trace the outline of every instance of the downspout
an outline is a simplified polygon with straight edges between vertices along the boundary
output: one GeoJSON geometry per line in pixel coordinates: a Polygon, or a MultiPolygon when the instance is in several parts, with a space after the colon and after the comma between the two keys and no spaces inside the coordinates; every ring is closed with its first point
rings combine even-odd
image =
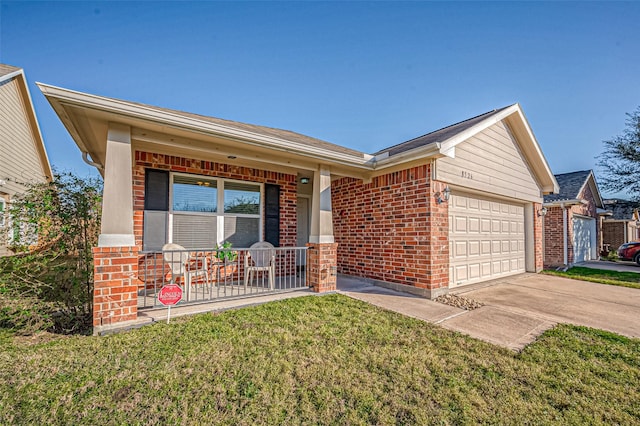
{"type": "Polygon", "coordinates": [[[563,245],[564,265],[568,266],[568,226],[567,222],[568,220],[567,215],[567,211],[565,205],[566,204],[561,204],[562,211],[563,217],[563,245]]]}
{"type": "Polygon", "coordinates": [[[99,163],[94,162],[88,158],[88,152],[82,152],[82,158],[85,163],[98,169],[98,170],[102,170],[103,169],[102,165],[98,164],[99,163]]]}

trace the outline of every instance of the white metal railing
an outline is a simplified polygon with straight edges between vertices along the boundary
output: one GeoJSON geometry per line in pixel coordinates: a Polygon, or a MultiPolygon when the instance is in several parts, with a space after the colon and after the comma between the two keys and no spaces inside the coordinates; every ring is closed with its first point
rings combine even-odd
{"type": "Polygon", "coordinates": [[[308,288],[307,275],[307,247],[278,247],[276,248],[262,248],[171,250],[142,253],[139,258],[138,277],[143,283],[138,292],[138,308],[149,308],[161,306],[157,299],[157,294],[164,284],[175,283],[183,287],[183,299],[179,304],[207,302],[231,298],[257,296],[268,293],[288,291],[308,288]]]}

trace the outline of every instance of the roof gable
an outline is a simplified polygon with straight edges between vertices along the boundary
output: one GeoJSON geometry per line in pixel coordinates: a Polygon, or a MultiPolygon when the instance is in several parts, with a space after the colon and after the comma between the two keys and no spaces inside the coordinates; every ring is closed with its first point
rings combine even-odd
{"type": "Polygon", "coordinates": [[[29,91],[24,71],[20,68],[4,64],[0,64],[0,83],[7,83],[15,81],[19,94],[22,110],[20,114],[24,114],[28,124],[29,131],[31,134],[34,145],[33,147],[37,155],[37,160],[44,174],[44,178],[49,181],[51,180],[53,175],[46,150],[29,91]]]}
{"type": "Polygon", "coordinates": [[[545,195],[544,200],[545,203],[550,203],[562,201],[571,201],[583,198],[586,187],[590,187],[596,206],[602,208],[603,206],[603,201],[592,170],[585,170],[555,175],[557,181],[560,188],[558,194],[545,195]]]}
{"type": "Polygon", "coordinates": [[[386,148],[375,153],[374,155],[378,155],[386,153],[390,156],[438,142],[443,142],[481,122],[486,119],[504,110],[509,107],[505,107],[500,109],[490,111],[448,126],[396,145],[386,148]]]}

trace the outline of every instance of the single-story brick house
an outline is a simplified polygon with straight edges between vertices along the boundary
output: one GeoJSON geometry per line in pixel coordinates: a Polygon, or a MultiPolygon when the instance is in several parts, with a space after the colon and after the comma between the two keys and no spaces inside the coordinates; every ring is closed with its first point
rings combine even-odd
{"type": "MultiPolygon", "coordinates": [[[[431,298],[447,292],[449,288],[527,271],[539,271],[543,265],[541,211],[544,193],[558,192],[558,185],[519,105],[503,107],[372,154],[364,153],[292,132],[192,114],[40,84],[41,89],[87,159],[97,166],[105,178],[101,236],[95,255],[94,325],[96,332],[136,318],[143,284],[139,268],[139,258],[161,250],[163,243],[177,243],[193,251],[215,250],[215,245],[232,238],[234,247],[247,247],[255,241],[269,241],[279,249],[306,246],[305,260],[295,260],[297,277],[303,264],[307,287],[319,292],[336,289],[336,273],[366,278],[377,283],[431,298]],[[250,208],[247,215],[226,207],[241,199],[250,208]]],[[[271,289],[277,291],[290,269],[280,274],[271,289]]],[[[242,265],[237,271],[237,279],[243,274],[242,265]]]]}
{"type": "Polygon", "coordinates": [[[604,213],[602,200],[599,189],[592,170],[586,170],[555,175],[559,188],[559,193],[545,195],[543,205],[546,211],[544,218],[544,266],[548,267],[573,264],[579,262],[598,259],[601,245],[601,218],[604,213]]]}
{"type": "Polygon", "coordinates": [[[639,215],[640,204],[636,202],[619,199],[609,199],[604,201],[605,208],[612,213],[605,217],[602,226],[603,244],[606,250],[614,251],[623,244],[632,241],[640,241],[640,213],[639,215]]]}

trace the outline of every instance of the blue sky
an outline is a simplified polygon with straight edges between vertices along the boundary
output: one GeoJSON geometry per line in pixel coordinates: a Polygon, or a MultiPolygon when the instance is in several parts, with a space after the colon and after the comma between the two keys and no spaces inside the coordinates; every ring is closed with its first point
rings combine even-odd
{"type": "Polygon", "coordinates": [[[81,154],[36,86],[36,81],[76,90],[240,121],[287,129],[367,152],[375,151],[484,112],[517,102],[522,106],[554,174],[594,168],[604,140],[622,132],[626,113],[640,105],[640,2],[466,2],[22,2],[0,1],[0,62],[24,68],[52,165],[84,175],[96,173],[82,162],[81,154]]]}

